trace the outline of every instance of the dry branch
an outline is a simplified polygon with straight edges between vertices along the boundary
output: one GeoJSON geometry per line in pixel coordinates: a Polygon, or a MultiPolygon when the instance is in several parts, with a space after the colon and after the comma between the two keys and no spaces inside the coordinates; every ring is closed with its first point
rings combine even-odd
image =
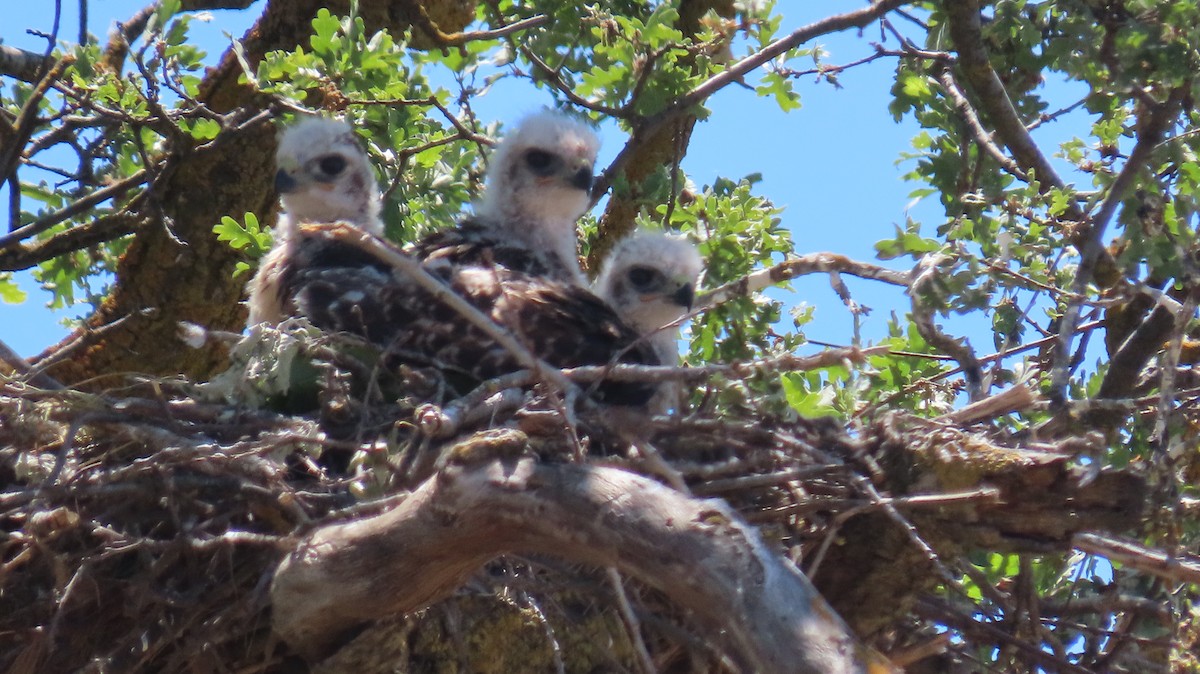
{"type": "Polygon", "coordinates": [[[800,276],[817,273],[841,273],[907,288],[911,281],[911,273],[893,270],[873,264],[860,262],[835,253],[820,252],[802,255],[780,263],[767,269],[756,271],[736,281],[730,282],[699,297],[695,305],[700,309],[720,304],[736,297],[746,296],[800,276]]]}
{"type": "Polygon", "coordinates": [[[1173,582],[1200,583],[1200,559],[1193,555],[1180,554],[1172,556],[1169,552],[1147,548],[1134,542],[1118,540],[1092,533],[1081,533],[1074,536],[1074,546],[1080,550],[1118,562],[1130,568],[1173,582]]]}
{"type": "MultiPolygon", "coordinates": [[[[369,519],[327,526],[313,533],[278,569],[271,589],[275,630],[294,648],[313,656],[326,652],[346,630],[367,621],[420,609],[454,590],[487,561],[505,553],[545,554],[595,566],[613,567],[665,592],[719,634],[744,671],[817,673],[887,671],[887,666],[870,658],[800,572],[765,547],[759,538],[724,502],[689,498],[652,480],[617,469],[574,465],[541,465],[530,459],[504,458],[461,464],[452,459],[447,468],[425,483],[393,510],[369,519]]],[[[525,436],[510,431],[486,437],[486,452],[522,450],[525,436]]],[[[478,448],[458,446],[454,452],[471,453],[478,448]]]]}

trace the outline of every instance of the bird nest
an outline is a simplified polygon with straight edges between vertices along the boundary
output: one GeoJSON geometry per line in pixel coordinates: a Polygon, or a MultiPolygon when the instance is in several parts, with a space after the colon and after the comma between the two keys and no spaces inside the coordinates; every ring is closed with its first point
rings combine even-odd
{"type": "MultiPolygon", "coordinates": [[[[93,671],[294,671],[300,662],[293,649],[272,636],[269,590],[274,571],[299,540],[325,523],[352,520],[391,509],[454,462],[471,461],[472,441],[500,427],[523,438],[518,451],[540,463],[614,466],[640,473],[695,497],[721,498],[758,530],[769,547],[822,573],[826,597],[842,591],[849,604],[838,607],[857,629],[890,630],[892,646],[918,638],[928,626],[894,627],[904,605],[866,613],[863,561],[852,562],[856,522],[894,516],[877,489],[921,481],[938,475],[939,452],[912,452],[931,445],[929,427],[892,417],[853,439],[836,423],[727,405],[724,412],[658,417],[581,402],[568,408],[560,396],[521,372],[470,389],[434,368],[386,369],[372,348],[295,323],[278,330],[259,329],[233,348],[234,366],[207,384],[147,380],[126,391],[42,390],[9,380],[0,392],[0,524],[0,666],[12,672],[93,671]],[[870,515],[847,524],[851,511],[870,515]]],[[[494,559],[447,599],[356,635],[361,648],[344,649],[325,664],[327,672],[362,666],[365,652],[383,669],[498,671],[585,671],[650,663],[659,670],[723,671],[730,662],[689,616],[655,591],[605,570],[564,564],[551,555],[531,554],[494,559]]],[[[1129,477],[1100,476],[1061,498],[1073,498],[1074,530],[1105,518],[1124,524],[1136,521],[1139,483],[1129,477]]],[[[1021,516],[1003,509],[994,489],[960,495],[971,480],[962,477],[959,500],[938,511],[955,522],[954,510],[996,506],[993,519],[975,517],[973,536],[988,536],[991,544],[1022,539],[1021,516]]],[[[1005,472],[1005,459],[1021,474],[1068,480],[1067,461],[1048,459],[1037,464],[945,426],[941,442],[993,452],[974,479],[1005,472]]],[[[870,536],[862,545],[897,544],[917,566],[932,564],[923,549],[870,536]]],[[[1010,489],[1026,488],[1015,476],[1010,489]]]]}

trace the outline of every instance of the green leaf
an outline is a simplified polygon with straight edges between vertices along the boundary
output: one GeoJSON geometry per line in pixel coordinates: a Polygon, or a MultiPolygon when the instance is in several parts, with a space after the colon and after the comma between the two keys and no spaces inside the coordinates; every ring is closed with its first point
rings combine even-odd
{"type": "Polygon", "coordinates": [[[808,418],[833,417],[840,415],[833,405],[834,387],[827,386],[815,392],[807,390],[804,373],[783,373],[780,378],[786,399],[790,407],[798,413],[808,418]]]}
{"type": "Polygon", "coordinates": [[[11,273],[0,274],[0,300],[7,304],[21,304],[25,302],[27,298],[27,294],[13,281],[11,273]]]}
{"type": "Polygon", "coordinates": [[[312,21],[314,32],[310,39],[310,45],[316,54],[327,54],[333,51],[335,43],[335,37],[341,27],[341,21],[332,15],[327,8],[321,8],[312,21]]]}
{"type": "Polygon", "coordinates": [[[213,231],[218,235],[218,240],[228,242],[233,249],[244,250],[251,256],[256,258],[266,253],[271,244],[271,235],[260,227],[257,217],[254,213],[248,212],[244,216],[244,224],[229,216],[223,216],[220,223],[214,226],[213,231]]]}

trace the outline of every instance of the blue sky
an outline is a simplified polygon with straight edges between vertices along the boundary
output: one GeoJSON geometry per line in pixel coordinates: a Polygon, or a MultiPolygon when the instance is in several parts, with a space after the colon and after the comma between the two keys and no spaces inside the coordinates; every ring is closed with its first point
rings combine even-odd
{"type": "MultiPolygon", "coordinates": [[[[803,107],[786,114],[745,87],[727,87],[711,100],[712,117],[697,125],[683,168],[697,185],[711,184],[718,175],[735,179],[757,171],[764,177],[757,190],[785,209],[782,223],[792,232],[797,252],[831,251],[869,262],[875,259],[874,242],[891,236],[894,225],[903,225],[907,216],[925,223],[922,231],[931,232],[944,217],[935,196],[915,203],[908,194],[918,186],[901,180],[910,165],[895,162],[919,130],[911,118],[896,124],[887,108],[895,60],[883,59],[840,73],[841,89],[807,78],[796,83],[803,107]]],[[[48,297],[27,274],[16,277],[30,297],[23,305],[0,305],[5,319],[0,337],[22,355],[34,355],[67,333],[61,322],[85,310],[86,306],[51,313],[44,305],[48,297]]],[[[805,328],[810,339],[848,344],[852,333],[852,318],[821,275],[795,281],[793,292],[771,291],[790,305],[804,302],[817,307],[815,320],[805,328]]],[[[25,29],[51,30],[54,3],[0,0],[0,9],[7,17],[0,38],[5,44],[38,50],[45,49],[45,39],[25,34],[25,29]]],[[[509,122],[550,102],[549,95],[507,78],[474,104],[481,117],[509,122]]],[[[228,33],[239,38],[260,13],[261,1],[246,11],[213,11],[209,22],[192,22],[192,40],[208,52],[208,62],[215,62],[229,43],[228,33]]],[[[864,319],[864,336],[869,340],[882,338],[890,311],[903,315],[908,302],[899,288],[847,278],[855,300],[875,310],[864,319]]],[[[818,39],[830,64],[846,63],[873,53],[870,41],[879,39],[878,29],[869,29],[861,38],[855,30],[818,39]]],[[[781,33],[832,14],[860,7],[862,3],[842,0],[824,3],[779,3],[784,12],[781,33]]],[[[146,0],[91,0],[88,29],[103,39],[116,20],[124,20],[146,4],[146,0]]],[[[1052,148],[1083,120],[1077,119],[1038,130],[1045,147],[1052,148]]],[[[626,140],[613,127],[602,129],[601,165],[615,155],[626,140]]],[[[955,328],[968,332],[981,354],[991,351],[987,327],[971,321],[955,328]]],[[[64,3],[61,35],[72,40],[78,33],[77,3],[64,3]]],[[[884,263],[901,269],[909,266],[907,260],[884,263]]],[[[6,192],[0,189],[0,203],[6,203],[6,192]]]]}

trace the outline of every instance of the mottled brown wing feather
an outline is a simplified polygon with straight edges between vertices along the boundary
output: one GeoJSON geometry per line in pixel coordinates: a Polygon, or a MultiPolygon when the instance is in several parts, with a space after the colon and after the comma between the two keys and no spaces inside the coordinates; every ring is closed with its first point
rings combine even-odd
{"type": "Polygon", "coordinates": [[[487,268],[498,267],[539,277],[570,281],[574,279],[573,274],[554,255],[537,253],[496,236],[493,230],[481,222],[471,219],[465,219],[458,226],[430,234],[410,247],[409,253],[428,263],[483,267],[487,268]]]}
{"type": "MultiPolygon", "coordinates": [[[[448,306],[385,263],[355,246],[324,238],[303,236],[298,244],[293,267],[286,276],[288,292],[299,312],[321,329],[357,334],[407,360],[416,356],[482,380],[521,369],[512,355],[448,306]]],[[[489,246],[484,238],[445,232],[414,245],[426,268],[481,311],[523,341],[531,351],[556,368],[620,363],[659,364],[651,348],[619,320],[610,308],[587,289],[526,271],[543,264],[518,248],[489,246]]],[[[644,405],[655,392],[655,386],[639,383],[604,382],[595,388],[595,398],[613,405],[644,405]]]]}

